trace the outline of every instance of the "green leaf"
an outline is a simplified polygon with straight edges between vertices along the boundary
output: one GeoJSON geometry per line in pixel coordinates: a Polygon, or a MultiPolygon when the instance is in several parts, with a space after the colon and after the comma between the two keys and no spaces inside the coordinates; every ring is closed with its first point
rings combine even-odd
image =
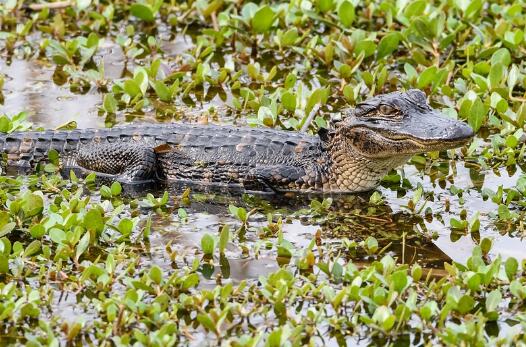
{"type": "Polygon", "coordinates": [[[21,204],[21,207],[25,217],[32,217],[40,214],[43,210],[44,206],[44,202],[42,196],[35,193],[30,192],[26,192],[23,196],[21,204]]]}
{"type": "Polygon", "coordinates": [[[334,1],[332,0],[317,0],[316,2],[316,6],[319,11],[323,13],[327,12],[333,9],[334,5],[334,1]]]}
{"type": "Polygon", "coordinates": [[[8,256],[2,255],[0,255],[0,273],[8,273],[9,271],[9,260],[8,256]]]}
{"type": "Polygon", "coordinates": [[[510,53],[508,49],[506,48],[501,48],[496,51],[493,54],[490,60],[492,66],[495,65],[501,64],[507,67],[508,66],[510,65],[512,61],[510,53]]]}
{"type": "Polygon", "coordinates": [[[130,10],[131,14],[134,16],[147,22],[153,22],[155,18],[155,14],[150,6],[146,4],[140,3],[135,3],[131,5],[130,10]]]}
{"type": "Polygon", "coordinates": [[[153,87],[156,94],[159,98],[161,101],[168,102],[172,100],[172,95],[169,89],[163,82],[159,81],[155,81],[152,83],[152,87],[153,87]]]}
{"type": "Polygon", "coordinates": [[[492,65],[489,74],[489,82],[491,89],[495,89],[499,87],[504,76],[504,71],[505,67],[501,64],[495,64],[497,65],[492,65]]]}
{"type": "Polygon", "coordinates": [[[342,2],[338,10],[338,14],[340,21],[344,27],[349,28],[352,24],[355,18],[355,9],[352,3],[348,1],[343,1],[345,2],[342,2]]]}
{"type": "Polygon", "coordinates": [[[286,109],[291,112],[294,112],[296,108],[296,95],[289,91],[287,91],[283,93],[281,97],[282,103],[285,108],[286,109]]]}
{"type": "Polygon", "coordinates": [[[486,311],[488,312],[492,312],[497,310],[499,304],[501,303],[502,299],[502,295],[500,291],[496,289],[495,289],[488,294],[486,298],[486,311]]]}
{"type": "Polygon", "coordinates": [[[213,321],[208,315],[204,314],[198,314],[197,317],[198,322],[207,330],[214,332],[216,332],[216,327],[213,321]]]}
{"type": "Polygon", "coordinates": [[[123,85],[123,88],[126,93],[132,98],[133,98],[137,95],[142,94],[139,84],[134,80],[130,79],[131,80],[126,80],[123,85]]]}
{"type": "Polygon", "coordinates": [[[505,271],[508,278],[511,281],[516,278],[515,277],[518,269],[518,262],[515,258],[511,257],[507,259],[505,263],[505,271]]]}
{"type": "Polygon", "coordinates": [[[214,237],[207,233],[201,238],[201,247],[204,254],[210,256],[213,254],[215,246],[215,241],[214,237]]]}
{"type": "Polygon", "coordinates": [[[24,257],[29,257],[39,252],[41,248],[41,242],[38,240],[34,240],[25,248],[24,253],[24,257]]]}
{"type": "MultiPolygon", "coordinates": [[[[46,233],[46,231],[45,227],[41,224],[36,224],[30,227],[30,233],[33,238],[39,238],[43,237],[46,233]]],[[[1,233],[0,231],[0,235],[1,237],[1,233]]]]}
{"type": "Polygon", "coordinates": [[[219,243],[218,246],[220,254],[223,254],[225,250],[227,245],[230,238],[230,233],[228,225],[224,225],[222,228],[220,235],[219,243]]]}
{"type": "Polygon", "coordinates": [[[465,314],[469,312],[473,309],[475,305],[475,301],[471,296],[467,295],[463,295],[460,299],[457,306],[457,310],[462,314],[465,314]]]}
{"type": "Polygon", "coordinates": [[[0,228],[0,237],[2,237],[9,234],[10,233],[15,229],[16,225],[16,223],[12,222],[8,223],[7,223],[0,228]]]}
{"type": "Polygon", "coordinates": [[[252,30],[256,33],[264,33],[268,31],[274,22],[275,14],[274,12],[269,6],[265,5],[259,9],[251,19],[251,24],[252,30]]]}
{"type": "Polygon", "coordinates": [[[120,183],[116,181],[112,183],[111,188],[111,193],[113,197],[118,196],[120,195],[122,191],[122,187],[120,183]]]}
{"type": "Polygon", "coordinates": [[[480,249],[481,247],[482,254],[487,255],[491,249],[492,245],[492,243],[491,239],[487,238],[483,238],[480,243],[480,249]]]}
{"type": "Polygon", "coordinates": [[[436,66],[432,66],[427,68],[418,76],[417,83],[418,88],[422,89],[433,83],[438,73],[438,69],[436,66]]]}
{"type": "Polygon", "coordinates": [[[84,218],[84,222],[83,223],[86,228],[86,229],[95,231],[98,235],[103,231],[104,227],[104,221],[100,211],[98,208],[91,208],[86,214],[84,218]]]}
{"type": "Polygon", "coordinates": [[[66,239],[66,235],[64,231],[60,229],[56,228],[52,228],[49,232],[49,235],[52,241],[58,244],[60,244],[66,239]]]}
{"type": "Polygon", "coordinates": [[[375,53],[376,49],[376,44],[371,40],[360,40],[356,45],[354,51],[355,55],[358,56],[363,53],[363,56],[366,57],[372,56],[375,53]]]}
{"type": "Polygon", "coordinates": [[[162,271],[160,267],[155,265],[150,269],[149,274],[149,278],[157,284],[161,284],[163,275],[162,276],[162,271]]]}
{"type": "Polygon", "coordinates": [[[112,92],[107,94],[105,94],[103,102],[103,110],[108,113],[111,114],[115,114],[118,110],[117,106],[117,102],[112,92]]]}
{"type": "Polygon", "coordinates": [[[408,18],[410,18],[416,16],[421,16],[424,12],[427,5],[427,1],[423,0],[416,0],[408,4],[404,10],[404,16],[408,18]]]}
{"type": "Polygon", "coordinates": [[[86,251],[89,245],[90,241],[90,233],[88,232],[86,232],[79,241],[79,242],[76,247],[75,258],[77,261],[79,260],[81,255],[86,251]]]}
{"type": "Polygon", "coordinates": [[[393,289],[400,293],[404,290],[408,283],[408,277],[405,270],[400,270],[393,273],[392,274],[390,278],[391,280],[391,284],[393,285],[393,289]]]}
{"type": "Polygon", "coordinates": [[[474,132],[477,132],[480,128],[484,122],[486,117],[486,109],[483,103],[479,97],[477,97],[471,106],[470,113],[468,117],[468,123],[472,128],[474,132]]]}
{"type": "Polygon", "coordinates": [[[121,234],[125,236],[129,236],[131,233],[133,229],[134,224],[133,221],[128,218],[124,218],[120,220],[118,225],[118,229],[121,234]]]}
{"type": "Polygon", "coordinates": [[[377,48],[377,59],[381,59],[389,55],[397,49],[402,36],[400,33],[396,32],[392,32],[383,37],[380,41],[377,48]]]}

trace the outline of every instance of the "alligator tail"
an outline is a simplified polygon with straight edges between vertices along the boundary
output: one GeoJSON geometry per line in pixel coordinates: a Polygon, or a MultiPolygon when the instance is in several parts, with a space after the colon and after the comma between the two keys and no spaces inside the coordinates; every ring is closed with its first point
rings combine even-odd
{"type": "Polygon", "coordinates": [[[29,168],[33,167],[40,162],[47,160],[49,151],[54,148],[61,156],[77,149],[79,143],[90,141],[93,137],[92,132],[68,131],[51,131],[33,132],[17,132],[0,136],[0,147],[2,152],[6,157],[8,167],[29,168]]]}

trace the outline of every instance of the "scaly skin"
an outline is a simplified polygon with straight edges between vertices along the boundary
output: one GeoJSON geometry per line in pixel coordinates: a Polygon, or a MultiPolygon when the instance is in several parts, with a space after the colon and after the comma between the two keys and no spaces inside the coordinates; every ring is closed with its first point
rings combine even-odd
{"type": "Polygon", "coordinates": [[[357,192],[373,189],[388,171],[402,164],[414,153],[458,147],[467,142],[473,134],[470,128],[463,123],[442,117],[427,104],[424,93],[413,90],[405,93],[398,92],[375,97],[359,105],[331,130],[318,136],[272,129],[224,126],[179,124],[129,125],[110,129],[96,129],[15,133],[0,137],[0,145],[7,154],[7,166],[29,168],[46,159],[49,149],[55,149],[60,153],[61,167],[91,171],[127,182],[161,179],[224,184],[238,184],[250,190],[344,192],[357,192]]]}

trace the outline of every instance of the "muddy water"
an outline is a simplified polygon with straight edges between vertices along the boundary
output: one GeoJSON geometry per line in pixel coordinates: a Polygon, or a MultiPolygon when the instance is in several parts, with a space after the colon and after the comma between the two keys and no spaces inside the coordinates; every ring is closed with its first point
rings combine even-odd
{"type": "MultiPolygon", "coordinates": [[[[490,200],[484,201],[480,192],[482,188],[513,187],[522,172],[518,171],[511,175],[504,169],[494,172],[475,172],[460,162],[447,162],[450,173],[457,173],[442,186],[413,166],[408,164],[401,170],[414,187],[421,183],[425,191],[434,193],[434,198],[427,201],[425,205],[433,210],[432,218],[423,218],[412,213],[405,207],[412,194],[411,190],[404,196],[399,197],[396,191],[385,188],[378,188],[386,200],[376,214],[371,215],[366,203],[348,206],[347,198],[335,196],[331,212],[333,216],[330,221],[320,221],[307,214],[294,215],[301,209],[309,206],[308,200],[292,205],[288,199],[274,199],[269,203],[276,209],[287,211],[274,214],[288,217],[283,229],[284,237],[300,250],[308,245],[316,231],[321,229],[324,242],[330,242],[343,237],[358,240],[373,236],[379,240],[381,247],[387,246],[385,251],[405,262],[417,261],[428,267],[438,267],[445,261],[465,262],[480,238],[487,237],[493,239],[492,255],[513,256],[519,258],[525,258],[526,242],[519,237],[500,233],[489,216],[499,207],[490,200]],[[478,210],[482,226],[478,235],[451,233],[450,218],[458,218],[458,212],[466,208],[469,221],[478,210]],[[464,204],[449,191],[452,185],[464,190],[464,204]],[[445,209],[445,200],[450,202],[450,210],[445,209]]],[[[0,59],[0,72],[6,76],[3,92],[6,101],[0,107],[0,113],[12,115],[22,111],[28,112],[30,121],[46,128],[54,128],[74,120],[80,128],[105,126],[107,120],[99,115],[99,107],[102,101],[101,95],[94,87],[81,95],[55,83],[53,67],[40,62],[15,60],[8,65],[0,59]]],[[[168,243],[181,252],[195,253],[200,247],[200,241],[204,233],[217,234],[220,225],[231,224],[234,231],[239,224],[228,212],[228,204],[204,203],[194,203],[187,210],[189,214],[187,221],[182,222],[174,215],[155,218],[155,229],[147,261],[166,267],[171,266],[165,255],[165,248],[168,243]]],[[[248,256],[242,254],[237,247],[228,248],[227,261],[212,269],[202,269],[203,275],[212,284],[217,275],[237,281],[247,278],[255,278],[278,268],[278,263],[273,252],[267,250],[266,241],[258,238],[258,231],[267,224],[265,213],[256,213],[251,220],[244,244],[250,251],[248,256]],[[255,258],[254,248],[261,249],[255,258]]],[[[122,50],[116,45],[109,43],[101,47],[97,59],[103,59],[105,67],[105,79],[120,79],[134,68],[123,64],[124,56],[122,50]]],[[[222,104],[216,97],[206,105],[200,104],[200,108],[188,110],[181,105],[175,119],[186,121],[196,121],[207,106],[222,104]]],[[[182,36],[163,44],[163,50],[171,55],[182,54],[191,47],[190,38],[182,36]]],[[[149,121],[159,121],[153,112],[142,115],[139,119],[149,121]]],[[[116,122],[130,120],[124,115],[120,115],[116,122]]],[[[236,205],[244,205],[238,195],[236,205]]],[[[369,201],[367,195],[361,198],[363,202],[369,201]]],[[[228,117],[219,121],[230,122],[228,117]]],[[[163,66],[168,72],[170,66],[163,66]]],[[[363,261],[369,260],[364,254],[363,261]]]]}
{"type": "Polygon", "coordinates": [[[83,128],[104,125],[104,119],[97,116],[98,108],[101,102],[101,96],[95,91],[90,91],[84,95],[72,93],[69,89],[56,85],[53,81],[54,68],[38,61],[15,60],[8,66],[0,59],[0,72],[6,76],[3,92],[5,99],[4,105],[0,105],[0,114],[13,115],[23,111],[28,112],[28,120],[47,128],[54,128],[70,121],[76,121],[79,128],[83,128]]]}
{"type": "MultiPolygon", "coordinates": [[[[368,200],[368,194],[350,200],[348,196],[333,196],[334,201],[329,214],[329,220],[320,221],[307,214],[296,214],[299,210],[308,206],[308,200],[291,201],[283,197],[267,198],[276,211],[275,217],[282,216],[287,220],[282,227],[285,239],[293,243],[299,254],[307,246],[318,230],[322,231],[322,241],[328,243],[343,237],[360,241],[371,235],[378,239],[381,248],[386,247],[386,252],[406,263],[418,262],[426,268],[441,268],[444,262],[455,261],[464,264],[481,238],[488,237],[494,241],[491,256],[525,258],[526,241],[519,237],[500,233],[489,216],[499,207],[490,200],[483,200],[479,190],[474,185],[493,189],[497,186],[512,187],[522,172],[517,172],[510,176],[505,169],[476,176],[461,162],[449,162],[450,168],[458,174],[442,188],[410,164],[401,170],[414,187],[422,183],[425,191],[434,193],[434,200],[428,199],[426,206],[432,209],[434,217],[425,219],[411,213],[405,207],[411,196],[411,190],[406,196],[398,197],[395,191],[385,188],[379,188],[386,201],[373,215],[363,202],[368,200]],[[450,218],[458,218],[460,209],[466,209],[469,221],[478,210],[481,226],[479,233],[475,234],[451,232],[450,218]],[[465,190],[463,204],[449,191],[452,185],[465,190]],[[444,202],[447,198],[450,202],[450,210],[446,211],[444,202]],[[473,183],[470,176],[483,181],[473,183]]],[[[162,254],[167,243],[181,252],[195,253],[199,250],[201,237],[206,233],[217,235],[220,227],[228,223],[234,231],[239,224],[228,212],[228,204],[243,205],[242,199],[233,195],[227,202],[217,203],[213,201],[194,203],[187,209],[190,218],[183,223],[175,216],[156,218],[157,233],[152,240],[153,259],[162,259],[162,254]]],[[[218,266],[213,269],[203,269],[203,275],[211,286],[217,275],[237,281],[248,278],[254,278],[278,268],[278,260],[272,251],[266,251],[257,235],[267,223],[265,212],[253,214],[245,244],[251,250],[250,257],[243,256],[238,249],[232,248],[227,253],[227,266],[218,266]],[[258,256],[254,257],[253,249],[260,248],[258,256]]],[[[364,253],[354,258],[357,262],[370,260],[364,253]]],[[[157,263],[163,267],[169,264],[157,263]]]]}

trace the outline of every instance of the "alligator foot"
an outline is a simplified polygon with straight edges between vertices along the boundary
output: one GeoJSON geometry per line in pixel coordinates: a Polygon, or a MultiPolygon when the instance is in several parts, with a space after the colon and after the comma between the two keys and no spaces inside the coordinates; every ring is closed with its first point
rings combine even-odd
{"type": "MultiPolygon", "coordinates": [[[[274,192],[285,191],[292,189],[291,184],[298,183],[305,174],[304,168],[285,165],[274,165],[272,166],[256,167],[250,171],[248,182],[258,182],[269,190],[274,192]]],[[[245,183],[246,190],[250,188],[250,184],[245,183]]]]}
{"type": "Polygon", "coordinates": [[[143,144],[131,142],[109,143],[98,143],[94,142],[81,147],[75,155],[75,160],[78,166],[83,169],[94,172],[100,177],[106,177],[111,178],[123,183],[143,183],[154,180],[158,171],[157,159],[154,149],[143,144]]]}

